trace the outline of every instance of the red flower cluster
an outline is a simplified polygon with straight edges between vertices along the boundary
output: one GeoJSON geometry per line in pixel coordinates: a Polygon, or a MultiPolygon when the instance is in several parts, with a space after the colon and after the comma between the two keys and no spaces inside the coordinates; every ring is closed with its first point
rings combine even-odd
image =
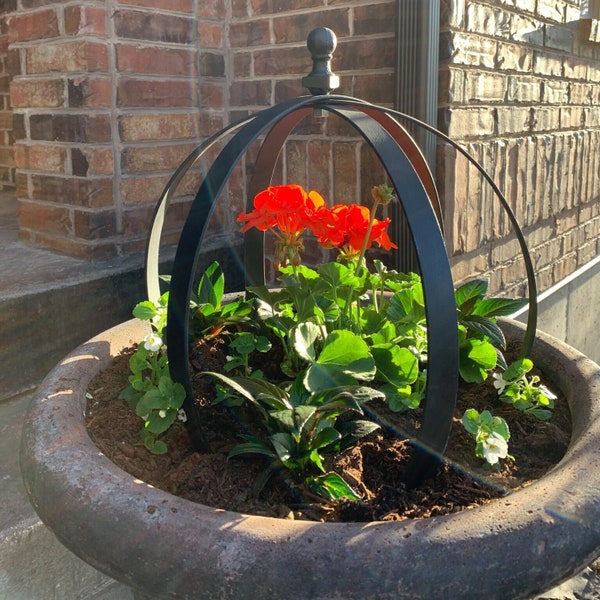
{"type": "Polygon", "coordinates": [[[300,253],[304,248],[300,236],[307,229],[313,232],[320,244],[326,248],[338,248],[347,258],[358,257],[363,249],[368,249],[375,243],[387,250],[398,247],[390,241],[387,229],[391,219],[380,221],[372,217],[369,207],[355,204],[337,204],[330,209],[326,208],[324,199],[315,191],[306,192],[302,187],[296,184],[272,186],[256,195],[254,202],[254,210],[249,213],[241,213],[237,220],[243,224],[242,231],[255,227],[263,232],[271,228],[277,237],[276,248],[276,264],[300,264],[300,253]]]}

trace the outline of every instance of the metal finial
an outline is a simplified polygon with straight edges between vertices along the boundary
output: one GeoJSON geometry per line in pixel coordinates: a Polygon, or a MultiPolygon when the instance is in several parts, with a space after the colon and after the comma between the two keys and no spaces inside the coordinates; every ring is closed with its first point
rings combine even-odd
{"type": "Polygon", "coordinates": [[[302,85],[307,88],[314,95],[321,95],[328,94],[339,87],[339,77],[332,73],[330,66],[332,55],[337,45],[337,39],[335,34],[332,30],[325,27],[320,27],[311,31],[307,38],[307,46],[313,61],[313,67],[311,73],[302,78],[302,85]]]}

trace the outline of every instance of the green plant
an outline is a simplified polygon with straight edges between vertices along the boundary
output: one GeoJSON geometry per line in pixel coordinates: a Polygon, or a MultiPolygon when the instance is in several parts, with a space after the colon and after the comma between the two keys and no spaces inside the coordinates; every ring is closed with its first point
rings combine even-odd
{"type": "Polygon", "coordinates": [[[463,416],[462,421],[463,426],[473,437],[475,441],[475,455],[485,460],[491,465],[497,465],[500,459],[508,458],[512,458],[508,453],[508,442],[510,438],[510,433],[506,421],[502,418],[497,416],[493,416],[489,411],[485,410],[480,413],[476,410],[472,408],[466,410],[463,416]]]}
{"type": "Polygon", "coordinates": [[[527,374],[533,369],[533,362],[526,358],[514,362],[502,374],[494,373],[494,385],[502,402],[506,403],[523,412],[532,415],[541,420],[546,420],[551,417],[556,397],[545,385],[541,384],[539,376],[535,375],[528,378],[527,374]]]}
{"type": "MultiPolygon", "coordinates": [[[[386,232],[391,219],[377,220],[374,211],[393,200],[392,189],[382,185],[372,189],[373,209],[357,204],[326,206],[322,196],[293,184],[269,187],[254,198],[254,210],[238,215],[244,232],[252,227],[274,233],[278,289],[259,286],[248,288],[249,299],[240,298],[223,305],[225,283],[219,264],[212,263],[200,280],[197,293],[191,300],[191,332],[195,338],[222,338],[229,348],[224,373],[209,373],[218,383],[217,403],[226,399],[232,407],[247,403],[260,413],[263,434],[244,434],[244,442],[231,453],[231,457],[254,452],[272,460],[265,477],[276,467],[284,467],[305,486],[329,499],[356,498],[356,492],[335,474],[324,470],[323,456],[374,430],[378,426],[363,419],[363,403],[375,398],[385,401],[393,412],[417,409],[425,395],[427,380],[427,323],[421,278],[415,273],[397,273],[376,259],[368,266],[365,253],[374,243],[386,250],[396,247],[386,232]],[[303,238],[309,231],[323,248],[337,250],[336,259],[312,268],[302,264],[303,238]],[[283,351],[279,374],[269,379],[253,365],[258,353],[267,354],[275,345],[283,351]]],[[[519,309],[527,301],[485,297],[489,287],[486,280],[472,280],[458,287],[455,292],[460,350],[459,373],[466,383],[483,382],[497,366],[505,370],[501,399],[541,418],[551,404],[550,395],[525,376],[529,363],[521,360],[520,367],[507,367],[503,353],[507,343],[495,319],[519,309]]],[[[475,454],[493,465],[508,456],[509,429],[503,419],[469,409],[462,422],[475,439],[475,454]]],[[[145,306],[146,316],[162,323],[163,299],[159,307],[145,306]]],[[[145,386],[139,380],[148,369],[147,362],[136,366],[137,387],[145,386]]],[[[166,369],[166,360],[158,363],[166,369]]]]}
{"type": "MultiPolygon", "coordinates": [[[[356,500],[361,497],[334,471],[326,472],[323,463],[323,454],[339,451],[378,428],[376,424],[369,421],[353,419],[339,422],[337,418],[351,412],[362,415],[361,403],[383,396],[369,387],[340,385],[333,387],[307,389],[305,376],[300,376],[288,387],[281,387],[260,379],[244,377],[230,377],[214,372],[208,374],[230,387],[233,391],[253,405],[261,414],[266,436],[263,440],[251,435],[242,436],[245,441],[230,452],[229,457],[251,454],[263,455],[271,461],[261,480],[263,484],[277,467],[282,467],[301,476],[301,484],[322,497],[332,500],[348,499],[356,500]]],[[[354,373],[359,379],[363,373],[354,373]]],[[[319,378],[318,382],[327,381],[319,378]]]]}
{"type": "Polygon", "coordinates": [[[181,409],[185,396],[185,391],[182,385],[172,380],[169,373],[166,349],[161,337],[166,323],[166,308],[168,301],[168,293],[164,293],[157,304],[147,301],[139,303],[134,309],[133,314],[139,319],[149,321],[153,330],[138,346],[135,352],[130,358],[129,363],[131,374],[128,379],[130,384],[119,394],[144,422],[141,432],[144,445],[151,453],[162,454],[168,451],[164,441],[157,438],[163,433],[179,418],[185,420],[185,414],[181,409]]]}

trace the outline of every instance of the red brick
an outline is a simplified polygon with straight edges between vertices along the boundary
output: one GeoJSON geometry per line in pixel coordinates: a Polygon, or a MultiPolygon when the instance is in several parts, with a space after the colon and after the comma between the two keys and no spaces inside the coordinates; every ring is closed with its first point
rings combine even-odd
{"type": "Polygon", "coordinates": [[[30,115],[30,139],[37,140],[82,143],[103,143],[111,141],[111,132],[110,117],[105,115],[75,114],[71,113],[54,115],[46,114],[30,115]]]}
{"type": "Polygon", "coordinates": [[[198,22],[198,34],[201,48],[212,48],[214,49],[223,47],[223,25],[220,21],[215,23],[204,21],[198,22]]]}
{"type": "Polygon", "coordinates": [[[200,19],[205,18],[222,19],[226,12],[225,0],[203,0],[197,3],[197,18],[200,19]]]}
{"type": "Polygon", "coordinates": [[[175,170],[198,144],[188,144],[166,145],[158,145],[126,148],[121,155],[121,167],[124,173],[128,174],[137,172],[154,171],[175,170]]]}
{"type": "Polygon", "coordinates": [[[192,34],[193,21],[188,16],[184,17],[167,14],[162,14],[155,11],[125,10],[117,10],[113,17],[116,32],[119,37],[132,39],[171,43],[188,44],[193,43],[192,34]]]}
{"type": "Polygon", "coordinates": [[[78,77],[68,80],[68,106],[71,108],[109,108],[111,105],[111,92],[112,88],[111,81],[107,78],[78,77]]]}
{"type": "Polygon", "coordinates": [[[49,9],[30,13],[13,15],[7,18],[8,33],[9,43],[28,41],[32,40],[53,38],[59,36],[59,28],[57,15],[55,9],[49,9]]]}
{"type": "Polygon", "coordinates": [[[120,136],[123,142],[138,142],[148,140],[158,140],[187,139],[196,137],[198,130],[198,117],[190,112],[171,114],[143,114],[122,115],[119,119],[120,136]]]}
{"type": "MultiPolygon", "coordinates": [[[[268,45],[270,42],[270,26],[267,20],[259,20],[239,23],[232,23],[229,34],[229,41],[232,48],[244,48],[259,45],[268,45]]],[[[202,36],[200,38],[203,47],[205,47],[202,36]]]]}
{"type": "MultiPolygon", "coordinates": [[[[151,9],[166,9],[170,11],[186,13],[187,14],[191,13],[194,4],[194,0],[123,0],[117,3],[123,5],[133,5],[141,7],[147,7],[151,9]]],[[[202,0],[203,3],[206,0],[202,0]]]]}
{"type": "Polygon", "coordinates": [[[65,28],[66,35],[88,35],[92,34],[99,35],[107,35],[106,22],[107,16],[106,9],[101,7],[81,6],[66,6],[64,10],[65,28]]]}
{"type": "Polygon", "coordinates": [[[165,107],[169,108],[180,107],[190,107],[194,104],[193,95],[193,83],[187,80],[143,80],[126,79],[119,81],[117,88],[118,93],[117,102],[118,107],[165,107]]]}
{"type": "MultiPolygon", "coordinates": [[[[275,14],[284,11],[288,11],[290,8],[290,4],[289,0],[251,0],[251,4],[253,15],[257,16],[262,15],[275,14]]],[[[322,8],[324,3],[323,0],[294,0],[293,9],[298,11],[309,8],[322,8]]]]}
{"type": "Polygon", "coordinates": [[[254,80],[252,81],[234,81],[230,88],[230,105],[235,106],[260,105],[269,105],[271,96],[271,80],[254,80]]]}
{"type": "Polygon", "coordinates": [[[62,80],[57,79],[51,80],[29,79],[19,79],[11,81],[10,92],[10,99],[12,108],[55,107],[61,107],[64,103],[64,84],[62,80]]]}
{"type": "Polygon", "coordinates": [[[92,72],[97,71],[108,72],[108,52],[105,44],[84,40],[70,42],[40,45],[26,49],[27,74],[35,74],[51,72],[92,72]]]}
{"type": "Polygon", "coordinates": [[[111,178],[95,179],[89,179],[66,177],[34,175],[31,176],[32,188],[31,198],[49,203],[66,204],[88,208],[101,208],[113,206],[113,195],[112,182],[111,178]]]}
{"type": "Polygon", "coordinates": [[[85,146],[80,150],[86,158],[88,167],[86,175],[88,176],[95,175],[113,175],[114,171],[114,157],[112,148],[101,148],[85,146]]]}
{"type": "MultiPolygon", "coordinates": [[[[316,12],[309,12],[283,16],[273,19],[273,27],[276,44],[292,42],[305,42],[308,34],[312,29],[322,26],[331,28],[336,34],[338,38],[347,37],[350,33],[350,12],[348,8],[342,9],[330,10],[324,10],[316,12]]],[[[308,50],[305,45],[302,50],[307,58],[310,66],[310,55],[308,50]]]]}
{"type": "Polygon", "coordinates": [[[19,169],[52,173],[64,173],[66,161],[66,149],[58,146],[44,145],[31,145],[27,146],[20,144],[14,145],[15,155],[15,164],[19,169]]]}
{"type": "Polygon", "coordinates": [[[128,205],[148,203],[154,205],[160,197],[170,177],[166,175],[161,176],[131,177],[121,178],[121,196],[124,204],[128,205]]]}
{"type": "Polygon", "coordinates": [[[122,73],[145,74],[157,74],[189,76],[193,74],[194,58],[192,50],[142,47],[127,45],[117,45],[117,57],[118,71],[122,73]]]}
{"type": "Polygon", "coordinates": [[[75,236],[86,240],[93,240],[102,239],[114,236],[117,231],[114,211],[88,211],[74,210],[74,232],[75,236]]]}
{"type": "Polygon", "coordinates": [[[223,85],[207,83],[201,83],[200,88],[200,103],[203,108],[213,108],[222,109],[224,102],[224,92],[223,85]]]}
{"type": "Polygon", "coordinates": [[[18,208],[18,218],[19,226],[28,229],[39,231],[44,231],[55,234],[68,235],[72,232],[72,224],[71,209],[64,207],[53,205],[48,205],[43,203],[20,200],[18,208]]]}

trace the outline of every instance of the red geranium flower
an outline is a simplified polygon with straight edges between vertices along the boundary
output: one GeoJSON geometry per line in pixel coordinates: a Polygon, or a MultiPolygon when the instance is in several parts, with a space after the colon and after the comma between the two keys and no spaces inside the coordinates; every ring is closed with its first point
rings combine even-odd
{"type": "Polygon", "coordinates": [[[324,200],[318,192],[314,191],[306,192],[302,186],[295,184],[270,186],[255,196],[254,201],[254,210],[249,213],[241,213],[236,220],[244,224],[241,231],[246,231],[253,227],[263,231],[272,229],[277,238],[275,260],[277,264],[284,265],[291,263],[296,265],[300,264],[300,253],[304,248],[301,238],[303,232],[321,218],[327,219],[327,211],[324,200]]]}
{"type": "MultiPolygon", "coordinates": [[[[348,256],[359,254],[363,248],[371,219],[371,213],[368,207],[355,204],[336,204],[330,211],[333,218],[333,224],[326,224],[313,230],[318,239],[319,243],[325,247],[341,249],[348,256]]],[[[374,218],[365,249],[370,248],[374,242],[386,250],[398,247],[390,240],[387,229],[391,221],[389,218],[382,221],[374,218]]]]}

